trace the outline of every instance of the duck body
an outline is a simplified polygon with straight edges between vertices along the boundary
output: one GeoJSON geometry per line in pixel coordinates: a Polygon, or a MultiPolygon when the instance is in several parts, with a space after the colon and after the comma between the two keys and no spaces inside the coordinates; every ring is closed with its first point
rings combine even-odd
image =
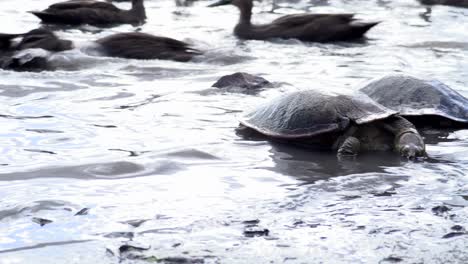
{"type": "Polygon", "coordinates": [[[223,0],[209,6],[216,6],[232,4],[238,7],[240,11],[240,18],[238,23],[234,29],[234,34],[239,38],[244,39],[267,40],[265,39],[280,38],[286,39],[293,38],[304,41],[317,42],[346,41],[361,38],[367,31],[380,22],[362,22],[355,19],[353,14],[297,14],[287,15],[274,20],[270,24],[255,25],[251,23],[252,6],[253,8],[252,0],[223,0]]]}
{"type": "Polygon", "coordinates": [[[98,43],[104,55],[112,57],[117,57],[133,59],[156,59],[171,60],[185,62],[191,60],[193,56],[201,54],[201,52],[190,47],[188,43],[170,38],[138,32],[133,32],[129,33],[118,33],[97,40],[96,43],[98,43]]]}
{"type": "Polygon", "coordinates": [[[88,24],[97,26],[101,26],[119,24],[129,24],[136,25],[141,24],[145,21],[146,17],[145,9],[143,4],[143,0],[132,0],[132,8],[129,10],[123,10],[110,3],[106,2],[86,0],[71,0],[54,4],[42,11],[32,11],[31,13],[35,15],[42,20],[43,23],[57,24],[78,25],[88,24]]]}
{"type": "Polygon", "coordinates": [[[269,24],[261,25],[256,25],[240,23],[234,28],[234,34],[238,37],[244,39],[253,39],[262,40],[274,38],[281,38],[286,39],[295,38],[303,41],[318,42],[345,41],[361,38],[367,31],[378,23],[372,23],[356,22],[352,14],[300,14],[296,15],[290,15],[278,18],[269,24]]]}

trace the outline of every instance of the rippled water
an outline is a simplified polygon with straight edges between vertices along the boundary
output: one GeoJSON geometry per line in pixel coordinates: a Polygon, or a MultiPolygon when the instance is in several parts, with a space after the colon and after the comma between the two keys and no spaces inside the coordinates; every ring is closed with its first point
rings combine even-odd
{"type": "MultiPolygon", "coordinates": [[[[192,7],[176,7],[172,0],[146,0],[148,23],[138,28],[124,26],[103,30],[91,27],[61,30],[56,33],[78,43],[78,49],[54,55],[53,62],[63,70],[37,73],[0,72],[0,151],[0,263],[136,263],[140,262],[191,263],[468,263],[468,131],[425,131],[429,159],[423,162],[406,162],[390,155],[361,156],[355,161],[338,162],[333,154],[321,154],[261,140],[246,140],[235,133],[238,116],[262,102],[286,92],[305,89],[357,89],[369,80],[390,73],[401,72],[424,78],[437,78],[468,97],[468,10],[440,6],[428,9],[411,0],[385,1],[352,0],[321,1],[317,7],[312,1],[279,2],[277,13],[316,12],[357,12],[362,19],[383,21],[367,34],[368,40],[363,43],[311,44],[294,40],[267,42],[237,40],[231,32],[239,13],[234,7],[205,8],[208,2],[196,2],[192,7]],[[114,32],[125,32],[133,29],[190,41],[205,54],[188,63],[152,60],[143,61],[96,57],[86,52],[90,41],[114,32]],[[209,88],[219,77],[238,71],[258,74],[277,84],[273,87],[253,94],[209,88]],[[144,248],[121,247],[128,244],[144,248]]],[[[42,9],[55,0],[2,0],[0,32],[22,32],[35,28],[39,20],[24,11],[42,9]]],[[[268,13],[271,2],[256,3],[254,19],[259,22],[275,19],[279,14],[268,13]]]]}

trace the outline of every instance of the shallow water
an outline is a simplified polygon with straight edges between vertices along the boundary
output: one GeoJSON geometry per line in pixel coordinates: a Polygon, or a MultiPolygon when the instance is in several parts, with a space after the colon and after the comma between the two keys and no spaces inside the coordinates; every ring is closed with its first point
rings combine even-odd
{"type": "MultiPolygon", "coordinates": [[[[311,1],[278,2],[281,7],[276,13],[315,12],[357,12],[361,18],[383,21],[367,34],[368,41],[361,43],[313,44],[293,40],[259,41],[238,41],[231,33],[239,12],[233,7],[206,8],[207,2],[196,2],[192,7],[176,7],[173,1],[146,0],[148,23],[138,28],[122,26],[104,30],[88,27],[58,31],[59,36],[79,42],[78,49],[55,55],[51,60],[63,70],[38,73],[0,72],[0,137],[0,263],[144,263],[158,260],[167,263],[309,263],[468,263],[468,131],[424,132],[430,159],[420,162],[407,162],[391,155],[365,155],[354,160],[339,162],[332,153],[316,153],[276,143],[241,138],[235,132],[238,117],[262,102],[287,92],[306,89],[357,89],[371,79],[390,73],[401,72],[424,78],[436,78],[468,97],[468,31],[462,30],[468,23],[468,10],[441,6],[428,9],[411,0],[385,1],[353,0],[322,1],[316,8],[311,1]],[[139,30],[189,41],[207,53],[191,62],[143,61],[96,57],[88,52],[89,41],[112,33],[130,30],[139,30]],[[253,94],[209,88],[219,77],[238,70],[262,75],[277,85],[253,94]],[[125,248],[126,243],[146,249],[125,248]]],[[[54,2],[50,0],[2,0],[0,32],[22,32],[37,27],[37,19],[24,11],[40,9],[54,2]]],[[[254,19],[259,22],[270,20],[280,15],[268,13],[270,2],[256,3],[254,19]]]]}

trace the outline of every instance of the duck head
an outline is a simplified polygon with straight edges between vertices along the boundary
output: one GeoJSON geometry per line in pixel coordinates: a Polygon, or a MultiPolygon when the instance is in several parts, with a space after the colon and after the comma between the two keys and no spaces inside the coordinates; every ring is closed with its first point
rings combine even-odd
{"type": "Polygon", "coordinates": [[[44,29],[35,29],[25,34],[24,34],[23,38],[19,44],[18,43],[17,49],[21,50],[33,48],[39,48],[50,51],[63,51],[72,49],[73,45],[72,41],[58,38],[54,33],[48,30],[44,29]]]}
{"type": "Polygon", "coordinates": [[[225,5],[229,5],[230,4],[236,6],[240,11],[240,24],[250,24],[251,17],[253,5],[253,0],[219,0],[221,1],[212,4],[207,7],[213,7],[225,5]]]}

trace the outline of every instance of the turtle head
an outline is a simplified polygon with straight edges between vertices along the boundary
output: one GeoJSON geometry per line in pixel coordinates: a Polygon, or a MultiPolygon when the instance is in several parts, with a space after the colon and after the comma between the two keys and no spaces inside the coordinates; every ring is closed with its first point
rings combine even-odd
{"type": "Polygon", "coordinates": [[[414,159],[419,157],[423,157],[426,155],[425,150],[425,146],[423,141],[421,137],[418,133],[414,133],[410,131],[409,131],[400,135],[397,139],[398,141],[396,145],[397,150],[401,155],[402,156],[409,159],[414,159]]]}

